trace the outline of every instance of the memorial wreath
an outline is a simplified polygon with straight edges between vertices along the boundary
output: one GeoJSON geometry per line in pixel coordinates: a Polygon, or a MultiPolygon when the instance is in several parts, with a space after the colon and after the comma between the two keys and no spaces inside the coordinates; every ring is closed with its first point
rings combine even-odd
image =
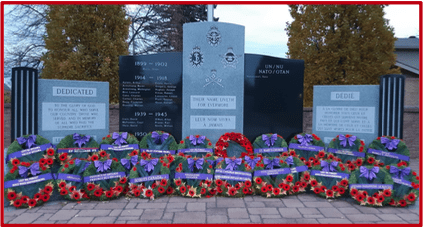
{"type": "Polygon", "coordinates": [[[212,186],[213,181],[214,169],[212,164],[215,160],[212,156],[203,158],[194,157],[192,158],[180,156],[176,156],[174,161],[176,165],[175,174],[172,184],[176,194],[193,198],[198,197],[206,197],[208,198],[215,195],[217,193],[217,189],[212,186]]]}
{"type": "MultiPolygon", "coordinates": [[[[326,153],[324,152],[325,146],[324,142],[320,138],[314,134],[300,133],[302,134],[298,134],[291,139],[289,145],[289,154],[295,157],[297,157],[302,161],[309,167],[319,164],[319,160],[321,160],[325,158],[326,153]]],[[[285,155],[285,153],[282,154],[285,155]]]]}
{"type": "Polygon", "coordinates": [[[365,153],[365,143],[361,140],[355,136],[348,134],[344,135],[340,134],[333,138],[330,142],[327,149],[328,155],[328,160],[336,160],[343,163],[351,172],[363,165],[366,154],[365,153]]]}
{"type": "Polygon", "coordinates": [[[94,153],[91,157],[92,162],[86,169],[83,174],[84,188],[90,199],[103,201],[117,198],[118,196],[122,194],[127,185],[127,179],[124,168],[120,162],[116,158],[110,159],[104,150],[96,153],[94,153]]]}
{"type": "Polygon", "coordinates": [[[392,206],[397,206],[404,207],[408,205],[414,204],[418,197],[419,193],[419,177],[416,172],[411,172],[410,167],[402,166],[398,166],[394,164],[386,167],[392,177],[394,183],[393,188],[393,197],[388,204],[392,206]]]}
{"type": "Polygon", "coordinates": [[[228,157],[243,157],[247,155],[252,155],[253,153],[253,148],[251,142],[243,135],[244,134],[231,132],[232,133],[226,133],[220,137],[215,145],[215,150],[214,152],[216,156],[225,158],[228,157]]]}
{"type": "Polygon", "coordinates": [[[362,166],[358,169],[352,172],[349,179],[350,194],[352,198],[356,201],[361,205],[372,206],[380,206],[387,205],[391,200],[393,196],[393,182],[392,178],[389,173],[382,168],[377,166],[372,166],[368,165],[366,166],[362,166]]]}
{"type": "Polygon", "coordinates": [[[54,174],[56,181],[56,185],[58,186],[58,190],[61,196],[68,200],[79,201],[89,199],[89,197],[86,193],[84,186],[83,178],[83,174],[85,170],[91,163],[90,161],[81,159],[74,158],[64,162],[60,168],[58,173],[54,174]]]}
{"type": "Polygon", "coordinates": [[[191,155],[193,157],[203,157],[208,153],[213,154],[213,147],[211,142],[206,136],[196,135],[191,135],[184,138],[186,139],[181,140],[179,145],[178,146],[178,153],[182,153],[191,155]]]}
{"type": "Polygon", "coordinates": [[[311,171],[310,175],[310,180],[311,190],[316,194],[322,197],[329,198],[334,198],[342,196],[348,191],[349,182],[348,181],[350,176],[349,171],[345,168],[343,164],[336,161],[329,161],[321,160],[319,165],[314,166],[311,171]]]}
{"type": "Polygon", "coordinates": [[[99,145],[94,138],[89,135],[74,133],[75,134],[65,136],[57,145],[57,156],[56,158],[62,162],[67,161],[73,158],[86,159],[88,158],[89,154],[99,151],[99,145]]]}
{"type": "Polygon", "coordinates": [[[257,155],[262,159],[257,162],[254,169],[253,182],[256,194],[268,197],[284,197],[282,196],[297,194],[301,192],[305,192],[310,180],[310,175],[308,171],[308,167],[298,158],[291,156],[282,156],[273,158],[271,157],[267,158],[257,155]]]}
{"type": "Polygon", "coordinates": [[[280,135],[276,134],[269,133],[267,134],[263,134],[255,139],[253,143],[254,153],[257,154],[262,154],[263,156],[270,157],[274,157],[279,156],[284,152],[288,152],[287,148],[288,146],[285,140],[280,135]]]}
{"type": "Polygon", "coordinates": [[[379,164],[380,166],[403,163],[400,165],[409,165],[410,155],[409,150],[404,142],[400,139],[396,137],[392,136],[382,136],[372,141],[367,151],[367,159],[370,164],[379,164]]]}
{"type": "Polygon", "coordinates": [[[7,150],[6,161],[8,164],[9,169],[13,167],[13,163],[20,161],[22,162],[39,161],[44,165],[46,164],[52,166],[54,162],[56,150],[54,146],[50,142],[50,141],[46,139],[39,135],[25,135],[18,138],[11,144],[7,150]]]}
{"type": "Polygon", "coordinates": [[[102,141],[100,145],[100,150],[103,150],[110,154],[111,159],[112,158],[116,158],[119,160],[127,156],[127,155],[135,150],[139,150],[139,146],[137,138],[134,135],[127,132],[113,132],[112,134],[108,134],[107,136],[102,138],[102,141]]]}
{"type": "Polygon", "coordinates": [[[145,152],[150,153],[152,157],[157,158],[162,157],[160,156],[170,155],[168,154],[174,155],[176,151],[178,148],[178,146],[173,136],[166,132],[160,131],[153,131],[144,136],[140,142],[140,146],[141,152],[145,152]]]}
{"type": "Polygon", "coordinates": [[[17,208],[31,208],[42,204],[48,201],[53,192],[54,184],[54,180],[49,167],[39,162],[29,161],[31,162],[21,162],[17,159],[14,160],[18,160],[14,164],[12,169],[8,172],[4,178],[4,195],[10,203],[17,208]]]}
{"type": "Polygon", "coordinates": [[[215,169],[214,182],[216,186],[217,194],[218,195],[229,197],[242,197],[246,195],[250,195],[254,193],[252,182],[252,171],[256,164],[260,158],[256,158],[252,156],[246,156],[243,158],[226,158],[224,159],[220,158],[217,162],[215,169]]]}

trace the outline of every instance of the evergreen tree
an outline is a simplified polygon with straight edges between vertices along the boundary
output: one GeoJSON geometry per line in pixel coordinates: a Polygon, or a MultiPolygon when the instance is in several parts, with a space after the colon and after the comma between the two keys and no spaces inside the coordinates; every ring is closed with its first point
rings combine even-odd
{"type": "Polygon", "coordinates": [[[123,5],[51,5],[48,12],[46,28],[47,35],[45,41],[47,51],[42,58],[44,62],[44,68],[41,75],[42,78],[76,80],[99,81],[108,81],[110,86],[110,102],[119,102],[119,55],[128,55],[128,46],[127,41],[130,22],[125,16],[125,9],[123,5]]]}
{"type": "Polygon", "coordinates": [[[379,76],[392,73],[400,73],[399,69],[393,68],[396,60],[394,52],[394,45],[395,39],[393,29],[384,17],[384,5],[290,5],[290,14],[295,20],[291,23],[287,23],[286,31],[289,37],[287,55],[293,59],[301,59],[305,61],[304,84],[304,106],[312,106],[313,86],[318,85],[378,84],[379,76]]]}

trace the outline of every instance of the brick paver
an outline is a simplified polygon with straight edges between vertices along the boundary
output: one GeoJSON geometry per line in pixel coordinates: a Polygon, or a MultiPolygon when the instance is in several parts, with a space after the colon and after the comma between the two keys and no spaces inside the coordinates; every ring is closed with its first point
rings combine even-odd
{"type": "MultiPolygon", "coordinates": [[[[153,201],[137,199],[120,198],[116,200],[103,202],[95,201],[84,201],[79,203],[67,201],[53,201],[43,206],[31,209],[17,209],[9,206],[5,208],[4,223],[36,223],[40,224],[83,223],[203,223],[322,223],[419,223],[419,204],[405,208],[383,207],[379,208],[359,206],[350,198],[342,198],[330,200],[316,196],[310,192],[280,199],[274,198],[270,199],[257,196],[248,196],[244,198],[223,198],[225,197],[194,199],[179,197],[162,197],[153,201]]],[[[414,159],[411,163],[411,169],[418,170],[418,160],[414,159]]]]}

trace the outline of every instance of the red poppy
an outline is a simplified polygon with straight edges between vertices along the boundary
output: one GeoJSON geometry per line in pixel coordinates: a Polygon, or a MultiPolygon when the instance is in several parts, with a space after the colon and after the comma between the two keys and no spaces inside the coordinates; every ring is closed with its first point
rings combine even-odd
{"type": "Polygon", "coordinates": [[[292,182],[293,181],[293,177],[291,175],[287,175],[286,179],[288,182],[292,182]]]}
{"type": "Polygon", "coordinates": [[[137,189],[133,190],[133,193],[135,197],[139,197],[141,193],[141,191],[137,189]]]}
{"type": "Polygon", "coordinates": [[[295,156],[296,154],[296,152],[292,150],[293,151],[291,151],[288,153],[292,156],[295,156]]]}
{"type": "Polygon", "coordinates": [[[389,203],[389,205],[394,205],[395,203],[394,199],[391,199],[389,203]]]}
{"type": "Polygon", "coordinates": [[[363,140],[360,140],[361,145],[364,146],[365,144],[363,140]]]}
{"type": "Polygon", "coordinates": [[[206,189],[205,188],[201,188],[200,192],[203,196],[206,192],[206,189]]]}
{"type": "Polygon", "coordinates": [[[113,191],[109,190],[108,192],[107,190],[105,194],[107,198],[112,198],[113,196],[113,191]]]}
{"type": "Polygon", "coordinates": [[[34,207],[36,205],[37,201],[34,199],[30,199],[28,202],[28,206],[30,207],[34,207]]]}
{"type": "Polygon", "coordinates": [[[355,163],[357,166],[361,166],[363,162],[362,163],[362,159],[357,159],[355,162],[355,163]]]}
{"type": "Polygon", "coordinates": [[[364,200],[365,196],[363,194],[359,194],[356,196],[356,200],[360,202],[362,202],[364,200]]]}
{"type": "Polygon", "coordinates": [[[249,189],[246,187],[245,186],[242,190],[242,191],[244,194],[248,194],[249,193],[249,189]]]}
{"type": "Polygon", "coordinates": [[[70,165],[66,164],[65,163],[64,168],[68,168],[69,166],[70,165]]]}
{"type": "Polygon", "coordinates": [[[87,189],[88,191],[92,191],[95,187],[95,185],[90,183],[88,184],[87,185],[87,189]]]}
{"type": "Polygon", "coordinates": [[[391,168],[389,167],[391,166],[387,165],[386,168],[388,170],[391,168]]]}
{"type": "Polygon", "coordinates": [[[167,180],[165,179],[161,179],[160,184],[162,186],[166,186],[167,184],[167,180]]]}
{"type": "Polygon", "coordinates": [[[347,186],[348,184],[348,180],[344,179],[339,183],[343,186],[347,186]]]}
{"type": "Polygon", "coordinates": [[[223,191],[221,187],[217,187],[217,192],[221,194],[223,191]]]}
{"type": "Polygon", "coordinates": [[[41,198],[41,194],[40,193],[36,193],[34,196],[35,201],[36,200],[39,200],[41,198]]]}
{"type": "Polygon", "coordinates": [[[46,194],[42,195],[41,199],[43,202],[47,202],[50,198],[50,195],[49,194],[46,194]]]}
{"type": "Polygon", "coordinates": [[[298,192],[299,190],[299,186],[294,186],[293,188],[293,192],[298,192]]]}
{"type": "Polygon", "coordinates": [[[314,192],[317,194],[318,194],[322,191],[321,190],[318,186],[317,188],[314,188],[314,192]]]}
{"type": "Polygon", "coordinates": [[[268,190],[266,186],[262,186],[264,187],[261,187],[261,192],[266,193],[268,190]]]}
{"type": "Polygon", "coordinates": [[[99,155],[102,157],[104,157],[108,154],[103,150],[101,151],[100,151],[99,155]]]}
{"type": "Polygon", "coordinates": [[[230,188],[229,192],[228,190],[229,194],[229,195],[234,196],[237,192],[238,191],[234,188],[230,188]]]}
{"type": "Polygon", "coordinates": [[[383,195],[387,197],[390,197],[391,195],[391,190],[390,189],[386,189],[383,191],[383,195]]]}
{"type": "Polygon", "coordinates": [[[251,187],[252,185],[251,181],[250,180],[246,180],[248,181],[245,181],[245,186],[247,187],[251,187]]]}
{"type": "Polygon", "coordinates": [[[193,190],[190,190],[188,194],[192,197],[196,194],[195,193],[193,190]]]}
{"type": "Polygon", "coordinates": [[[92,161],[97,161],[99,159],[97,155],[93,155],[91,158],[92,161]]]}
{"type": "Polygon", "coordinates": [[[286,191],[290,190],[290,185],[288,184],[284,184],[283,187],[284,190],[286,191]]]}
{"type": "Polygon", "coordinates": [[[173,193],[173,188],[170,186],[169,186],[166,191],[166,192],[168,195],[173,193]]]}
{"type": "Polygon", "coordinates": [[[368,203],[371,204],[371,205],[375,203],[375,198],[373,197],[368,197],[367,200],[368,203]]]}
{"type": "Polygon", "coordinates": [[[322,185],[321,188],[322,191],[324,191],[328,188],[326,186],[322,185]]]}
{"type": "Polygon", "coordinates": [[[154,182],[151,186],[153,189],[156,188],[157,184],[155,183],[154,182]]]}
{"type": "Polygon", "coordinates": [[[7,198],[10,200],[14,200],[17,196],[17,194],[13,191],[12,191],[7,194],[7,198]]]}
{"type": "Polygon", "coordinates": [[[121,192],[123,191],[123,187],[119,185],[115,187],[114,190],[120,193],[121,192]]]}
{"type": "Polygon", "coordinates": [[[183,194],[186,192],[187,188],[185,186],[181,186],[180,188],[180,192],[183,194]]]}
{"type": "Polygon", "coordinates": [[[313,161],[314,166],[319,165],[320,165],[320,161],[316,159],[313,161]]]}
{"type": "Polygon", "coordinates": [[[325,154],[323,151],[320,151],[318,154],[319,159],[320,158],[324,158],[325,154]]]}
{"type": "Polygon", "coordinates": [[[70,188],[69,186],[69,191],[72,192],[76,190],[76,187],[75,186],[71,186],[70,188]]]}
{"type": "Polygon", "coordinates": [[[280,194],[280,189],[278,188],[274,188],[273,191],[274,195],[276,195],[276,196],[280,194]]]}
{"type": "Polygon", "coordinates": [[[318,186],[317,185],[318,183],[315,179],[310,182],[310,183],[312,187],[318,186]]]}
{"type": "Polygon", "coordinates": [[[25,196],[21,197],[22,204],[23,203],[27,203],[29,199],[29,197],[28,196],[25,196]]]}
{"type": "Polygon", "coordinates": [[[333,190],[328,190],[327,189],[326,194],[328,197],[333,197],[334,195],[334,194],[333,190]]]}
{"type": "Polygon", "coordinates": [[[81,197],[81,195],[77,192],[73,192],[71,196],[72,199],[79,200],[81,197]]]}
{"type": "Polygon", "coordinates": [[[173,162],[174,161],[174,157],[172,155],[168,155],[167,158],[169,162],[173,162]]]}
{"type": "Polygon", "coordinates": [[[307,183],[305,182],[301,182],[300,185],[302,188],[306,188],[307,187],[307,183]]]}
{"type": "Polygon", "coordinates": [[[414,202],[416,199],[416,197],[414,193],[410,193],[407,197],[407,198],[410,202],[414,202]]]}
{"type": "Polygon", "coordinates": [[[345,189],[341,187],[337,189],[339,190],[338,191],[340,195],[343,195],[345,193],[345,189]]]}
{"type": "Polygon", "coordinates": [[[364,148],[362,145],[359,149],[359,152],[363,152],[364,148]]]}
{"type": "Polygon", "coordinates": [[[47,160],[47,164],[50,165],[54,164],[53,163],[53,159],[52,158],[48,158],[47,160]]]}
{"type": "Polygon", "coordinates": [[[305,180],[308,181],[310,180],[310,175],[309,174],[305,174],[304,177],[305,180]]]}
{"type": "Polygon", "coordinates": [[[284,183],[280,183],[278,186],[279,188],[283,188],[284,187],[284,183]]]}
{"type": "Polygon", "coordinates": [[[47,185],[46,187],[45,185],[44,191],[47,195],[48,194],[52,192],[53,190],[53,188],[52,187],[47,185]]]}
{"type": "Polygon", "coordinates": [[[94,194],[96,197],[100,197],[103,193],[103,190],[101,189],[99,189],[95,191],[94,194]]]}
{"type": "Polygon", "coordinates": [[[353,171],[356,167],[354,167],[356,166],[352,163],[348,165],[349,170],[353,171]]]}
{"type": "Polygon", "coordinates": [[[377,193],[376,191],[373,195],[374,198],[377,198],[379,195],[378,191],[377,193]]]}
{"type": "Polygon", "coordinates": [[[412,171],[412,175],[415,176],[418,174],[414,171],[413,173],[412,171]]]}
{"type": "Polygon", "coordinates": [[[373,157],[369,157],[367,161],[369,164],[373,164],[375,160],[373,157]]]}
{"type": "Polygon", "coordinates": [[[258,176],[255,180],[256,184],[261,184],[262,183],[262,179],[259,177],[258,176]]]}
{"type": "Polygon", "coordinates": [[[118,159],[116,158],[112,158],[112,161],[118,162],[118,159]]]}
{"type": "Polygon", "coordinates": [[[54,149],[52,148],[50,148],[46,150],[47,155],[52,156],[54,155],[54,149]]]}
{"type": "Polygon", "coordinates": [[[333,186],[332,187],[333,192],[334,191],[338,191],[338,187],[339,186],[335,185],[333,186]]]}
{"type": "Polygon", "coordinates": [[[12,161],[12,165],[16,166],[16,165],[20,164],[20,161],[16,158],[15,157],[12,161]]]}
{"type": "Polygon", "coordinates": [[[122,184],[125,184],[127,181],[126,177],[121,177],[123,178],[120,178],[119,182],[122,184]]]}
{"type": "Polygon", "coordinates": [[[273,187],[273,186],[269,184],[269,185],[266,186],[268,191],[272,191],[273,187]]]}
{"type": "Polygon", "coordinates": [[[407,204],[405,200],[399,200],[399,203],[401,207],[405,207],[407,204]]]}
{"type": "Polygon", "coordinates": [[[18,199],[19,200],[15,200],[13,204],[14,206],[18,208],[22,205],[22,201],[18,199]]]}
{"type": "Polygon", "coordinates": [[[377,199],[378,203],[383,203],[385,199],[384,196],[378,196],[377,199]]]}
{"type": "MultiPolygon", "coordinates": [[[[180,186],[182,182],[181,179],[179,179],[175,180],[175,182],[176,186],[180,186]]],[[[222,181],[221,182],[222,184],[222,181]]]]}

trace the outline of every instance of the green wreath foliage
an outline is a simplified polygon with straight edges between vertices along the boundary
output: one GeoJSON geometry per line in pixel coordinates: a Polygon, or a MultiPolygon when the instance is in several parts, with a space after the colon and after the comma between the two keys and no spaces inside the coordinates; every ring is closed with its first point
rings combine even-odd
{"type": "Polygon", "coordinates": [[[284,196],[297,194],[305,191],[309,184],[310,178],[310,174],[308,171],[298,172],[282,173],[277,175],[273,175],[257,176],[258,171],[267,170],[267,166],[263,163],[265,158],[271,160],[278,159],[279,166],[274,166],[273,170],[284,169],[290,169],[294,167],[299,167],[303,166],[307,169],[304,163],[299,159],[293,156],[282,156],[274,158],[270,157],[262,157],[258,155],[261,159],[256,165],[254,169],[253,182],[255,193],[269,198],[278,197],[276,198],[284,197],[284,196]],[[291,157],[293,160],[293,165],[288,166],[287,159],[291,157]]]}
{"type": "MultiPolygon", "coordinates": [[[[288,147],[287,143],[282,136],[278,135],[277,134],[277,139],[272,146],[268,146],[262,138],[263,135],[260,136],[259,136],[254,140],[253,145],[254,152],[255,154],[258,153],[254,150],[257,149],[277,148],[288,148],[288,147]]],[[[274,157],[279,156],[284,152],[262,152],[258,154],[261,154],[267,157],[274,157]]],[[[269,138],[275,133],[269,133],[267,134],[263,134],[265,135],[269,138]]]]}
{"type": "MultiPolygon", "coordinates": [[[[144,136],[140,142],[139,147],[140,145],[140,149],[143,153],[142,149],[157,150],[175,150],[175,152],[178,148],[178,146],[176,142],[174,137],[170,134],[168,133],[170,135],[169,136],[166,140],[159,144],[156,144],[154,138],[152,138],[152,132],[150,132],[145,136],[144,136]]],[[[155,153],[151,152],[152,157],[158,158],[167,154],[155,153]]],[[[154,131],[157,133],[161,136],[163,134],[168,132],[161,131],[154,131]]]]}
{"type": "Polygon", "coordinates": [[[69,180],[56,178],[56,184],[60,195],[67,200],[77,201],[81,201],[89,199],[89,197],[86,193],[84,186],[84,183],[82,178],[85,168],[91,163],[87,160],[74,158],[63,163],[59,169],[58,175],[61,173],[66,174],[70,174],[75,175],[75,177],[79,176],[82,180],[80,182],[69,180]]]}
{"type": "Polygon", "coordinates": [[[158,164],[154,165],[154,169],[150,172],[146,171],[145,165],[141,166],[139,161],[136,165],[132,167],[129,176],[129,190],[127,194],[129,196],[140,198],[145,198],[153,200],[163,195],[169,195],[173,194],[174,190],[171,186],[171,172],[170,167],[173,166],[174,157],[171,155],[167,155],[160,158],[152,158],[151,156],[142,160],[149,162],[156,159],[158,164]],[[130,182],[134,179],[157,176],[159,175],[167,175],[167,177],[159,178],[152,180],[146,180],[142,182],[130,182]]]}
{"type": "MultiPolygon", "coordinates": [[[[393,190],[389,189],[382,190],[374,189],[358,189],[350,187],[350,194],[353,199],[361,205],[370,206],[382,206],[386,205],[391,201],[393,194],[393,190]]],[[[379,171],[376,175],[376,177],[371,180],[364,177],[360,177],[361,174],[360,169],[358,169],[352,172],[349,179],[349,185],[356,184],[384,184],[393,185],[393,180],[390,174],[383,168],[379,167],[379,171]]],[[[367,165],[366,168],[369,169],[373,168],[375,166],[367,165]]]]}
{"type": "MultiPolygon", "coordinates": [[[[121,177],[117,178],[98,180],[93,182],[88,182],[84,179],[84,187],[85,191],[92,200],[98,200],[102,201],[114,199],[118,198],[123,192],[127,185],[127,179],[126,175],[121,177]]],[[[97,155],[95,152],[91,158],[92,162],[86,169],[83,174],[83,177],[87,177],[101,174],[122,172],[125,173],[125,169],[121,164],[116,158],[111,159],[112,160],[110,168],[105,171],[101,172],[97,172],[94,161],[98,160],[103,162],[110,159],[106,154],[102,157],[100,154],[103,151],[99,151],[97,155]]]]}
{"type": "MultiPolygon", "coordinates": [[[[314,170],[318,171],[322,171],[323,167],[321,165],[317,165],[311,168],[310,184],[311,188],[309,189],[319,196],[327,198],[335,198],[343,196],[348,194],[349,178],[334,178],[323,176],[312,175],[314,170]]],[[[350,174],[350,171],[346,169],[343,163],[338,162],[335,173],[341,173],[350,174]]],[[[328,163],[331,164],[331,161],[328,163]]]]}
{"type": "MultiPolygon", "coordinates": [[[[218,162],[215,167],[215,174],[214,185],[216,185],[217,195],[227,197],[243,197],[246,195],[252,195],[254,192],[252,181],[252,169],[242,158],[241,164],[237,166],[232,170],[228,169],[230,171],[235,171],[249,173],[246,176],[242,175],[243,177],[250,178],[249,180],[229,180],[216,178],[217,175],[228,175],[226,174],[217,173],[217,170],[227,170],[227,166],[226,159],[235,160],[235,158],[221,158],[216,162],[218,162]]],[[[237,172],[232,172],[235,173],[237,172]]]]}
{"type": "MultiPolygon", "coordinates": [[[[399,140],[399,142],[397,146],[397,149],[392,150],[388,150],[385,145],[381,143],[381,137],[379,137],[374,140],[369,144],[369,148],[382,151],[385,152],[403,155],[409,157],[410,157],[410,153],[409,150],[403,140],[393,136],[381,136],[391,140],[395,139],[399,140]]],[[[372,158],[376,161],[372,164],[377,164],[381,166],[389,166],[393,164],[404,163],[409,166],[409,161],[407,161],[390,157],[388,157],[381,155],[372,154],[367,151],[367,159],[372,158]]]]}
{"type": "MultiPolygon", "coordinates": [[[[311,134],[312,136],[312,141],[308,144],[310,145],[322,147],[322,149],[317,152],[299,149],[296,149],[290,148],[291,143],[292,144],[299,144],[298,136],[300,135],[304,138],[307,133],[300,133],[295,136],[290,140],[289,145],[289,149],[288,153],[293,156],[297,157],[305,163],[309,167],[314,164],[318,163],[319,161],[324,159],[326,153],[324,152],[325,146],[324,142],[317,136],[315,134],[311,134]],[[307,162],[311,163],[312,164],[308,164],[307,162]]],[[[283,155],[285,154],[284,152],[283,155]]]]}
{"type": "MultiPolygon", "coordinates": [[[[130,148],[127,150],[118,151],[110,150],[106,150],[107,153],[110,154],[111,159],[112,158],[116,158],[119,160],[125,157],[130,153],[134,151],[135,149],[130,148]]],[[[112,138],[113,133],[112,133],[102,138],[100,145],[100,148],[102,144],[104,144],[113,145],[113,144],[115,141],[116,140],[112,138]]],[[[127,139],[124,140],[128,143],[122,145],[137,144],[137,146],[139,142],[138,140],[133,134],[129,133],[127,133],[127,139]]],[[[117,134],[121,135],[125,132],[120,132],[117,134]]]]}
{"type": "MultiPolygon", "coordinates": [[[[198,143],[195,145],[192,144],[189,136],[188,135],[185,139],[181,140],[177,147],[178,151],[176,152],[180,153],[179,150],[184,149],[190,149],[205,148],[212,149],[212,155],[213,153],[213,145],[210,140],[206,137],[203,143],[198,143]]],[[[190,155],[194,157],[203,157],[208,153],[204,152],[190,152],[185,154],[190,155]]],[[[202,135],[193,135],[197,138],[198,138],[202,135]]]]}
{"type": "MultiPolygon", "coordinates": [[[[215,195],[217,192],[216,188],[212,185],[213,181],[214,169],[212,164],[215,160],[215,158],[211,156],[203,158],[204,160],[202,165],[202,169],[197,169],[196,165],[194,165],[193,172],[190,170],[187,156],[181,156],[176,156],[174,161],[176,165],[175,173],[181,173],[192,174],[190,173],[199,174],[207,174],[211,175],[211,179],[202,180],[198,179],[182,179],[173,177],[172,186],[175,190],[175,194],[182,196],[193,198],[199,198],[204,197],[208,198],[215,195]]],[[[201,158],[194,157],[192,158],[196,161],[201,158]]]]}
{"type": "MultiPolygon", "coordinates": [[[[418,199],[419,193],[419,177],[416,172],[415,172],[411,170],[408,175],[404,176],[403,177],[402,179],[408,181],[406,182],[410,182],[410,185],[408,185],[397,183],[395,177],[391,174],[392,178],[394,181],[392,198],[393,197],[389,203],[389,205],[397,207],[403,207],[414,204],[417,199],[418,199]]],[[[390,166],[396,167],[401,170],[402,170],[409,167],[397,164],[393,164],[389,166],[386,166],[387,171],[391,172],[390,171],[390,166]]]]}
{"type": "MultiPolygon", "coordinates": [[[[44,151],[34,153],[17,158],[12,158],[19,160],[20,162],[24,162],[39,161],[41,158],[43,163],[48,162],[50,166],[52,166],[54,162],[55,157],[56,149],[53,145],[44,151]]],[[[9,155],[18,151],[27,150],[26,143],[20,145],[18,142],[16,138],[12,143],[7,150],[7,154],[5,155],[9,155]]],[[[39,135],[35,135],[36,137],[35,145],[38,146],[51,143],[50,142],[50,141],[39,135]]],[[[12,159],[8,161],[8,167],[9,169],[13,167],[11,163],[12,159]]],[[[24,135],[21,137],[27,138],[32,135],[24,135]]]]}
{"type": "MultiPolygon", "coordinates": [[[[62,166],[64,161],[67,161],[74,158],[85,159],[89,158],[87,157],[93,152],[79,152],[77,148],[79,148],[78,144],[73,143],[76,141],[73,138],[73,134],[64,137],[57,145],[58,153],[57,151],[56,157],[58,160],[62,162],[61,164],[62,166]],[[61,147],[62,148],[76,148],[72,153],[64,152],[60,152],[61,147]],[[68,153],[67,156],[66,154],[67,158],[66,160],[59,159],[59,156],[64,153],[68,153]]],[[[89,141],[86,143],[82,144],[81,148],[91,148],[98,149],[95,152],[99,149],[99,144],[92,138],[94,137],[90,137],[89,141]]],[[[87,135],[84,134],[79,134],[82,137],[87,135]]]]}
{"type": "MultiPolygon", "coordinates": [[[[5,188],[4,191],[5,199],[9,201],[11,205],[13,205],[17,208],[30,208],[41,205],[49,200],[53,192],[54,188],[54,179],[53,179],[38,182],[30,184],[20,186],[5,188]]],[[[45,174],[51,174],[51,170],[47,166],[40,163],[40,162],[31,161],[29,162],[21,162],[14,165],[6,175],[4,178],[5,185],[7,181],[26,179],[33,177],[38,176],[45,174]],[[22,178],[19,172],[19,167],[29,167],[35,163],[38,164],[40,173],[33,175],[28,170],[28,176],[22,178]]]]}
{"type": "MultiPolygon", "coordinates": [[[[329,152],[327,153],[328,157],[328,159],[336,160],[343,163],[350,171],[353,171],[361,166],[365,160],[365,155],[366,147],[364,142],[357,137],[352,146],[347,142],[345,148],[344,146],[340,144],[340,140],[339,139],[340,135],[338,135],[334,138],[333,138],[331,142],[329,143],[328,148],[331,148],[343,151],[351,151],[355,152],[364,153],[364,157],[360,157],[351,155],[334,153],[329,152]],[[335,158],[332,157],[337,157],[335,158]]],[[[353,135],[347,134],[343,136],[347,137],[345,138],[349,138],[353,135]]]]}

